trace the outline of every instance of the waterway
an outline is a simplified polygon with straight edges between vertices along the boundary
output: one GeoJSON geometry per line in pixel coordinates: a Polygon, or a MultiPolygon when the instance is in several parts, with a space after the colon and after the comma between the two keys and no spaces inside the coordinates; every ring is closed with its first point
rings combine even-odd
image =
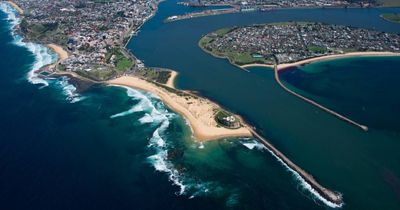
{"type": "MultiPolygon", "coordinates": [[[[381,70],[382,65],[386,66],[382,72],[391,71],[393,74],[381,73],[379,79],[362,82],[351,82],[344,74],[332,73],[332,75],[342,75],[341,80],[330,77],[327,73],[314,76],[311,84],[306,83],[312,80],[301,80],[296,73],[284,78],[300,91],[309,94],[315,94],[320,87],[308,87],[323,79],[333,81],[338,89],[329,88],[329,93],[317,94],[315,99],[324,98],[323,102],[331,108],[345,113],[358,119],[362,119],[373,128],[366,132],[352,126],[310,105],[287,93],[274,82],[272,70],[265,68],[252,68],[247,72],[231,65],[225,60],[212,57],[197,47],[198,40],[204,35],[219,28],[260,23],[291,21],[315,21],[359,27],[397,33],[400,33],[400,25],[387,22],[379,18],[380,14],[386,12],[399,12],[400,10],[391,8],[381,9],[299,9],[279,10],[263,13],[233,14],[192,19],[164,24],[163,20],[168,16],[186,13],[185,8],[176,5],[174,1],[161,3],[159,13],[142,28],[140,33],[131,42],[128,47],[149,66],[161,66],[177,70],[180,74],[177,81],[178,88],[193,90],[216,101],[231,111],[241,114],[278,148],[299,165],[312,174],[325,186],[343,193],[346,209],[398,209],[400,205],[400,163],[400,157],[397,151],[400,147],[399,133],[393,128],[398,116],[396,77],[392,77],[400,65],[400,58],[378,60],[376,64],[369,65],[377,59],[351,60],[344,65],[335,64],[343,61],[331,61],[331,65],[338,66],[330,68],[328,72],[349,70],[353,76],[360,74],[363,68],[368,76],[358,78],[359,80],[374,78],[373,73],[381,70]],[[368,101],[388,100],[378,103],[388,105],[391,109],[381,109],[361,114],[348,104],[344,105],[343,100],[356,96],[369,97],[368,101]],[[386,96],[374,98],[378,93],[357,95],[363,91],[368,92],[365,88],[367,82],[375,83],[370,87],[379,87],[386,96]],[[339,103],[330,103],[336,98],[340,97],[339,103]],[[358,65],[358,69],[353,70],[352,65],[358,65]],[[376,119],[377,115],[386,119],[376,119]],[[298,86],[299,81],[305,83],[298,86]]],[[[369,108],[374,105],[366,104],[369,108]]],[[[310,68],[320,68],[316,66],[310,68]]]]}

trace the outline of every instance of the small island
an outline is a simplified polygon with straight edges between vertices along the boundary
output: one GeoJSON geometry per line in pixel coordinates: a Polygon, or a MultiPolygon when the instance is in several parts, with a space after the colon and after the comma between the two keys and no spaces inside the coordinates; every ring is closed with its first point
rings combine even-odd
{"type": "Polygon", "coordinates": [[[387,21],[395,23],[399,23],[400,25],[400,13],[385,13],[381,15],[380,16],[380,17],[387,21]]]}

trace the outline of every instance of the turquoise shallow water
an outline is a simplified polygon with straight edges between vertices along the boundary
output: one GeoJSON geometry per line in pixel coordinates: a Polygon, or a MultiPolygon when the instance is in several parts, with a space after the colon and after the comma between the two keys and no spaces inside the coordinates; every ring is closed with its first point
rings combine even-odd
{"type": "MultiPolygon", "coordinates": [[[[6,15],[0,12],[0,49],[2,57],[0,61],[0,109],[5,111],[1,112],[0,123],[0,209],[252,209],[326,209],[327,207],[311,196],[287,170],[271,155],[250,139],[229,139],[201,144],[191,139],[189,128],[181,117],[168,110],[156,97],[143,92],[116,87],[95,86],[82,93],[78,93],[62,79],[48,81],[49,87],[31,84],[27,79],[27,75],[36,59],[26,48],[14,45],[6,15]]],[[[174,68],[181,72],[177,85],[185,89],[197,90],[231,110],[242,114],[281,150],[297,163],[315,176],[323,185],[344,193],[345,209],[398,209],[399,138],[394,128],[388,131],[377,126],[368,133],[362,132],[285,93],[274,81],[272,71],[262,68],[252,68],[249,73],[233,67],[224,60],[213,58],[199,49],[196,44],[201,35],[219,27],[257,22],[284,20],[288,18],[311,19],[327,19],[344,22],[353,16],[353,24],[380,27],[384,30],[400,31],[400,27],[394,26],[376,19],[377,10],[296,10],[209,17],[167,24],[161,23],[166,15],[186,12],[185,7],[177,6],[172,0],[161,4],[159,13],[143,27],[138,37],[134,38],[130,44],[135,53],[149,65],[174,68]]],[[[307,81],[318,84],[307,90],[305,85],[297,87],[311,96],[323,98],[330,95],[324,91],[318,77],[312,77],[307,81]]],[[[387,60],[384,65],[399,66],[399,60],[387,60]]],[[[306,75],[300,73],[293,79],[306,75]]],[[[287,79],[296,88],[296,83],[287,79]]]]}
{"type": "Polygon", "coordinates": [[[301,189],[293,177],[270,155],[265,150],[253,148],[258,145],[250,139],[235,139],[212,142],[202,144],[193,140],[189,128],[181,117],[168,110],[158,98],[148,93],[120,87],[108,87],[96,85],[81,93],[76,90],[65,77],[45,81],[29,76],[31,69],[53,59],[51,55],[41,46],[20,43],[10,32],[10,22],[4,13],[0,13],[0,47],[2,58],[0,62],[0,109],[2,110],[0,120],[0,209],[181,209],[260,209],[264,208],[279,209],[316,209],[325,208],[307,196],[308,192],[301,189]],[[33,55],[30,50],[38,53],[33,55]]]}
{"type": "MultiPolygon", "coordinates": [[[[343,192],[345,204],[344,209],[399,209],[400,201],[398,192],[400,169],[398,150],[399,146],[399,138],[398,134],[372,115],[368,117],[368,121],[375,124],[369,132],[364,132],[288,94],[275,83],[272,71],[264,68],[251,68],[248,73],[231,65],[225,60],[212,57],[197,47],[197,43],[201,36],[222,27],[294,20],[303,21],[317,21],[361,27],[391,32],[400,32],[400,25],[386,22],[379,18],[379,14],[386,12],[395,12],[400,10],[395,8],[379,9],[330,9],[280,10],[264,13],[235,14],[194,19],[165,24],[161,21],[167,16],[186,12],[180,7],[175,5],[173,1],[161,3],[159,13],[143,27],[140,33],[130,42],[129,47],[141,59],[151,66],[163,66],[177,70],[180,74],[177,81],[178,87],[197,91],[221,104],[230,110],[242,115],[278,148],[299,165],[311,173],[326,187],[343,192]]],[[[388,104],[394,104],[397,86],[393,83],[385,83],[381,87],[378,80],[371,80],[371,87],[386,88],[392,84],[394,96],[384,97],[388,104]]],[[[352,107],[332,103],[330,107],[340,109],[353,116],[366,117],[358,112],[352,112],[352,107]]],[[[337,83],[341,88],[339,93],[331,94],[344,100],[357,94],[342,95],[351,84],[347,80],[347,86],[337,83]]],[[[386,59],[384,64],[394,72],[400,64],[398,59],[386,59]]],[[[388,112],[384,115],[393,120],[398,115],[398,111],[388,112]]],[[[318,79],[330,79],[316,76],[311,81],[315,84],[318,79]]],[[[356,87],[358,83],[354,83],[352,89],[362,90],[363,86],[356,87]]],[[[362,63],[364,69],[372,67],[368,62],[362,63]]],[[[307,90],[298,88],[299,91],[307,92],[307,90]]],[[[390,73],[381,75],[391,77],[390,73]]],[[[373,97],[374,93],[368,96],[361,97],[373,97]]],[[[340,80],[345,84],[346,80],[340,80]]]]}

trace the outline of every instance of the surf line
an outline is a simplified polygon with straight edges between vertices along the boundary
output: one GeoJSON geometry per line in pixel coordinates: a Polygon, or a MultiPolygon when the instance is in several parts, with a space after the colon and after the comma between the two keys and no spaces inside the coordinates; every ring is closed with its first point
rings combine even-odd
{"type": "Polygon", "coordinates": [[[275,61],[274,68],[275,79],[278,84],[286,91],[291,94],[305,101],[310,104],[311,104],[336,117],[361,129],[365,131],[368,131],[368,127],[359,123],[356,122],[336,112],[318,103],[295,92],[286,87],[280,79],[279,75],[279,71],[278,64],[279,63],[278,59],[275,55],[273,56],[275,61]]]}
{"type": "Polygon", "coordinates": [[[250,128],[250,131],[256,139],[258,139],[260,143],[262,143],[270,153],[290,171],[301,181],[304,182],[304,187],[321,201],[330,207],[334,208],[338,208],[342,207],[344,203],[342,199],[342,194],[338,192],[333,191],[324,187],[315,180],[312,175],[308,173],[293,162],[277,149],[267,140],[259,134],[254,130],[250,128]]]}

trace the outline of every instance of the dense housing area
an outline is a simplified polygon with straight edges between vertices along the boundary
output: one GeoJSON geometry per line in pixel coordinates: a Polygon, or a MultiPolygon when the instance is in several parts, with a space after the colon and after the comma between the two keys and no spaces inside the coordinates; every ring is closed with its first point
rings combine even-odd
{"type": "Polygon", "coordinates": [[[193,6],[204,6],[219,5],[223,5],[240,6],[244,8],[248,7],[259,8],[278,8],[301,7],[353,7],[357,6],[366,7],[376,6],[382,4],[382,3],[377,0],[191,0],[186,4],[193,6]]]}
{"type": "Polygon", "coordinates": [[[202,48],[216,56],[229,58],[234,63],[240,65],[252,63],[263,63],[272,64],[273,59],[267,58],[273,54],[277,57],[280,63],[289,63],[310,58],[324,55],[345,53],[350,52],[381,51],[400,52],[400,36],[396,34],[392,34],[376,31],[336,25],[330,25],[319,23],[291,23],[284,23],[261,25],[256,25],[245,27],[232,28],[222,29],[204,36],[199,43],[202,48]]]}
{"type": "Polygon", "coordinates": [[[84,76],[97,80],[106,80],[117,76],[129,71],[133,71],[144,67],[144,65],[132,55],[125,50],[124,46],[129,39],[144,22],[154,14],[157,8],[158,0],[136,0],[132,1],[102,0],[85,1],[81,0],[76,1],[60,0],[62,1],[42,0],[18,0],[14,1],[24,10],[24,17],[20,25],[20,29],[27,39],[31,41],[45,44],[54,43],[61,46],[68,51],[69,57],[58,66],[59,70],[72,71],[84,76]]]}

